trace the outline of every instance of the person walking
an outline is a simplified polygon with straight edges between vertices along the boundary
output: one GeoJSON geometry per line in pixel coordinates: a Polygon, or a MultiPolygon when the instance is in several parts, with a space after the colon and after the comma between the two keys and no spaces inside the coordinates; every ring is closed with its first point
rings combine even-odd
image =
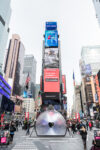
{"type": "Polygon", "coordinates": [[[30,122],[27,123],[27,128],[26,135],[29,135],[30,133],[30,122]]]}
{"type": "Polygon", "coordinates": [[[16,130],[15,125],[14,127],[14,122],[12,121],[9,128],[10,132],[11,142],[13,142],[14,133],[16,130]]]}
{"type": "Polygon", "coordinates": [[[84,147],[84,150],[86,150],[86,145],[87,133],[86,129],[83,125],[82,128],[80,130],[80,134],[82,138],[84,147]]]}
{"type": "Polygon", "coordinates": [[[19,121],[17,119],[15,123],[16,125],[16,131],[18,131],[18,129],[19,121]]]}
{"type": "Polygon", "coordinates": [[[89,126],[90,132],[92,129],[92,125],[90,120],[89,122],[89,126]]]}
{"type": "Polygon", "coordinates": [[[86,122],[86,128],[88,132],[88,130],[89,124],[87,120],[86,122]]]}
{"type": "Polygon", "coordinates": [[[72,127],[73,135],[76,131],[75,127],[76,128],[74,121],[72,124],[72,127]]]}

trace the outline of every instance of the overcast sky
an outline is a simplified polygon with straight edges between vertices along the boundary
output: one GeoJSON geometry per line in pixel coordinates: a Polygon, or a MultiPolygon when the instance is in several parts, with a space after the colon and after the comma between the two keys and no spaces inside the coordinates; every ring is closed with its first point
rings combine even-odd
{"type": "Polygon", "coordinates": [[[79,62],[81,51],[82,46],[95,45],[100,45],[100,30],[96,16],[95,10],[94,8],[93,1],[91,0],[12,0],[11,6],[12,8],[12,15],[10,23],[10,32],[9,39],[13,33],[19,34],[24,45],[26,50],[26,54],[33,54],[35,57],[37,61],[37,75],[36,73],[37,78],[36,82],[39,83],[41,72],[41,68],[42,48],[43,36],[45,29],[45,22],[48,21],[57,21],[58,25],[58,30],[60,37],[61,44],[62,66],[62,72],[66,75],[67,91],[68,101],[68,105],[72,105],[73,95],[73,81],[72,77],[73,71],[74,68],[75,75],[75,79],[78,83],[80,80],[79,62]]]}

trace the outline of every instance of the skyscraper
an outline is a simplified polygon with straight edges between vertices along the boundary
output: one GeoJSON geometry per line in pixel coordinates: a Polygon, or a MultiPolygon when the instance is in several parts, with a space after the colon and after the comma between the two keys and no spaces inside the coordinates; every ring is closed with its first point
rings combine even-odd
{"type": "Polygon", "coordinates": [[[24,73],[23,78],[23,91],[25,86],[26,80],[29,74],[30,80],[28,90],[29,93],[32,94],[32,97],[35,98],[35,91],[36,77],[36,63],[37,63],[33,55],[26,55],[24,58],[24,66],[23,75],[24,73]]]}
{"type": "Polygon", "coordinates": [[[82,68],[81,72],[82,70],[84,73],[84,69],[88,69],[86,70],[85,71],[86,73],[89,72],[91,66],[92,75],[96,75],[100,68],[100,46],[89,46],[87,47],[83,47],[81,53],[81,61],[85,63],[81,63],[80,65],[82,65],[79,67],[83,67],[82,68]],[[89,66],[84,66],[84,65],[88,65],[89,66]]]}
{"type": "Polygon", "coordinates": [[[93,1],[95,8],[96,12],[96,16],[98,20],[100,26],[100,0],[93,0],[93,1]]]}
{"type": "Polygon", "coordinates": [[[5,78],[11,86],[12,87],[12,91],[11,95],[20,95],[21,93],[22,77],[23,71],[24,57],[25,49],[21,41],[20,42],[20,38],[17,34],[13,34],[15,35],[12,35],[12,38],[9,43],[8,53],[7,54],[5,66],[4,73],[5,71],[5,78]]]}
{"type": "Polygon", "coordinates": [[[0,0],[0,73],[3,73],[2,68],[4,60],[4,57],[6,45],[8,37],[9,31],[9,24],[11,13],[11,9],[10,4],[11,0],[0,0]]]}

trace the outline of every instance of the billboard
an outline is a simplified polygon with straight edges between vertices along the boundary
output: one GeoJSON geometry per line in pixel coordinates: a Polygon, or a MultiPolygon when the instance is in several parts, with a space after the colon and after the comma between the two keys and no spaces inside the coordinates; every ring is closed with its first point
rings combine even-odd
{"type": "Polygon", "coordinates": [[[60,86],[59,73],[59,69],[57,68],[58,69],[54,68],[56,69],[52,68],[54,69],[49,68],[51,69],[44,69],[44,92],[60,92],[60,86]]]}
{"type": "Polygon", "coordinates": [[[59,68],[59,52],[58,48],[46,48],[44,52],[44,67],[47,68],[59,68]]]}
{"type": "Polygon", "coordinates": [[[23,98],[27,98],[28,96],[27,91],[23,91],[23,98]]]}
{"type": "Polygon", "coordinates": [[[21,106],[15,105],[14,110],[15,113],[21,113],[21,106]]]}
{"type": "Polygon", "coordinates": [[[46,30],[45,33],[45,47],[58,47],[58,31],[54,30],[46,30]]]}
{"type": "Polygon", "coordinates": [[[91,75],[92,73],[91,66],[92,65],[88,64],[86,65],[85,66],[85,75],[91,75]]]}
{"type": "Polygon", "coordinates": [[[62,75],[62,84],[63,94],[66,94],[66,79],[65,75],[62,75]]]}
{"type": "Polygon", "coordinates": [[[46,22],[46,28],[45,26],[46,30],[57,30],[57,22],[46,22]]]}
{"type": "Polygon", "coordinates": [[[92,75],[92,71],[91,66],[90,64],[85,64],[85,62],[83,61],[80,62],[81,75],[83,76],[90,75],[88,76],[92,75]]]}

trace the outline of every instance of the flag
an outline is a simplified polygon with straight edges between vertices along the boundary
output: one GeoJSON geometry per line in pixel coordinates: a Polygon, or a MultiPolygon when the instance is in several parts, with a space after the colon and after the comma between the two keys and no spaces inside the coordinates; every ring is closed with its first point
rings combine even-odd
{"type": "Polygon", "coordinates": [[[73,71],[73,84],[75,87],[75,76],[73,71]]]}
{"type": "Polygon", "coordinates": [[[26,86],[26,89],[28,89],[28,85],[30,80],[29,72],[26,79],[26,84],[25,82],[26,86]]]}

